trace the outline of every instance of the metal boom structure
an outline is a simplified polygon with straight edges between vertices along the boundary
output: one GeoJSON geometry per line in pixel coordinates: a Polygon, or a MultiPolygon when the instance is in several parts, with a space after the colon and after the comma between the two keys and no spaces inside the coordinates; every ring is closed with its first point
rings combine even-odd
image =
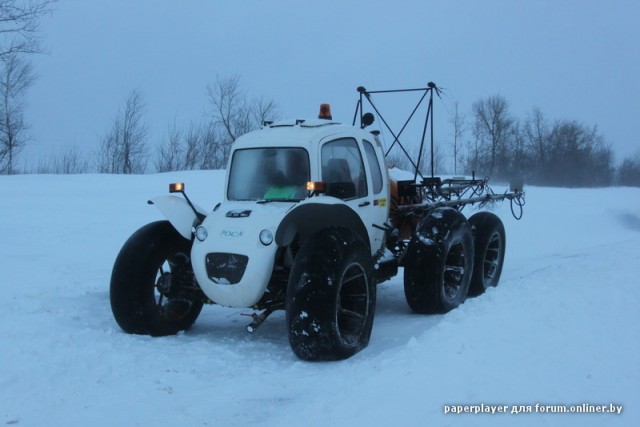
{"type": "Polygon", "coordinates": [[[442,89],[437,87],[435,83],[429,82],[426,87],[409,89],[379,90],[371,91],[362,86],[358,87],[359,98],[357,102],[352,125],[356,125],[356,119],[360,119],[360,127],[364,128],[373,123],[373,114],[364,112],[364,100],[373,109],[384,126],[393,137],[393,141],[385,153],[385,158],[397,144],[409,161],[414,169],[414,180],[398,182],[399,194],[403,196],[403,203],[396,203],[397,211],[427,211],[440,207],[451,207],[460,210],[465,206],[478,203],[482,205],[506,199],[510,201],[512,214],[517,219],[521,219],[525,200],[522,183],[511,183],[509,190],[502,194],[496,194],[488,184],[488,177],[477,179],[474,171],[471,179],[465,178],[449,178],[445,179],[435,176],[434,153],[434,127],[433,123],[434,99],[434,93],[440,98],[442,89]],[[414,92],[422,93],[419,100],[398,132],[394,132],[372,99],[374,94],[388,94],[414,92]],[[400,140],[403,133],[428,95],[428,104],[424,118],[417,162],[413,160],[400,140]],[[425,178],[420,169],[427,130],[430,136],[431,172],[430,176],[425,178]]]}

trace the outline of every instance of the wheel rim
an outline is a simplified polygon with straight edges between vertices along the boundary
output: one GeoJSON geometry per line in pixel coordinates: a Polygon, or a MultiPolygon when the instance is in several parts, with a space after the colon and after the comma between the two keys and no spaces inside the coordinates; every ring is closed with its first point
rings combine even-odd
{"type": "Polygon", "coordinates": [[[156,276],[154,290],[154,300],[157,311],[165,320],[172,321],[179,321],[185,318],[190,311],[194,302],[180,294],[185,285],[184,280],[188,276],[190,265],[190,261],[188,256],[182,253],[176,253],[166,259],[156,272],[156,276]]]}
{"type": "Polygon", "coordinates": [[[444,266],[444,295],[447,300],[455,300],[462,289],[463,285],[465,270],[465,252],[463,242],[459,240],[454,242],[448,251],[444,266]]]}
{"type": "Polygon", "coordinates": [[[503,248],[502,239],[499,233],[495,232],[490,238],[488,242],[483,261],[483,278],[486,284],[491,284],[497,273],[500,262],[500,258],[503,248]]]}
{"type": "Polygon", "coordinates": [[[338,333],[343,344],[348,347],[353,347],[358,345],[369,313],[369,301],[370,297],[368,287],[368,280],[365,272],[361,265],[354,263],[347,268],[342,276],[337,306],[337,321],[338,333]]]}

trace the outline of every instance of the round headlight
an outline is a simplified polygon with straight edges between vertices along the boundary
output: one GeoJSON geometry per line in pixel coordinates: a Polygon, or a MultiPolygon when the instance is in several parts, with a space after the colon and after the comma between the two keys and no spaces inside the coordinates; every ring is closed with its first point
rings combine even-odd
{"type": "Polygon", "coordinates": [[[259,239],[262,244],[266,246],[270,245],[273,241],[273,235],[270,230],[265,229],[261,231],[259,235],[259,239]]]}
{"type": "Polygon", "coordinates": [[[197,227],[195,231],[196,238],[200,241],[204,241],[208,236],[208,232],[206,228],[203,226],[201,225],[197,227]]]}

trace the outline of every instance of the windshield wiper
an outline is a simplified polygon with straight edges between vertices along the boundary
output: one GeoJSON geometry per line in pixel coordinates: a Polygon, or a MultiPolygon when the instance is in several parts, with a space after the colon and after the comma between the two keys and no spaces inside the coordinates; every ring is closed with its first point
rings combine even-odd
{"type": "Polygon", "coordinates": [[[264,204],[274,202],[283,202],[296,203],[300,201],[301,199],[280,198],[271,198],[267,199],[261,199],[256,201],[256,203],[260,204],[264,204]]]}

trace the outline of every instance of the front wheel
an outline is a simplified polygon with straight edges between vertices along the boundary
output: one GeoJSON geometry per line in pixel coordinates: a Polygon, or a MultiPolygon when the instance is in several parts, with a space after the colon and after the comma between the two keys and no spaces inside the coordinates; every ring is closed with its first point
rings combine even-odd
{"type": "Polygon", "coordinates": [[[360,238],[346,230],[331,229],[318,232],[305,241],[297,255],[291,271],[287,289],[287,322],[291,347],[295,354],[303,360],[338,360],[348,358],[367,346],[371,333],[374,316],[376,297],[376,287],[372,276],[373,264],[368,248],[360,238]]]}
{"type": "Polygon", "coordinates": [[[183,238],[168,221],[158,221],[146,225],[135,232],[126,242],[117,256],[112,272],[110,288],[110,301],[113,314],[118,324],[125,332],[157,336],[170,335],[189,328],[195,321],[203,307],[203,298],[195,282],[190,260],[191,242],[183,238]]]}

